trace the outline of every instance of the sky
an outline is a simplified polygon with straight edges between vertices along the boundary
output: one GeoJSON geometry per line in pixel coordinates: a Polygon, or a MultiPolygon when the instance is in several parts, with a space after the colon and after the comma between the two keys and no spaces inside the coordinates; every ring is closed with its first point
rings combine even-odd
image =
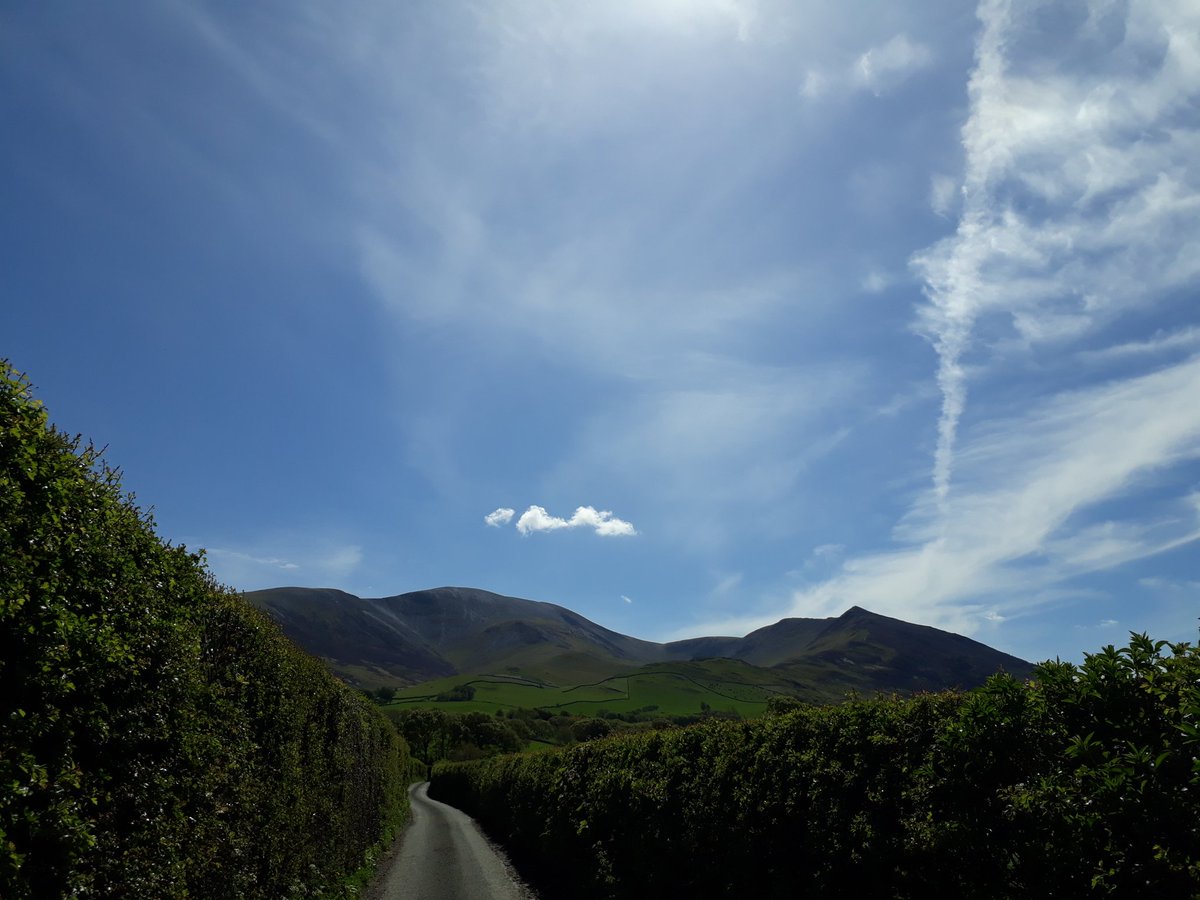
{"type": "Polygon", "coordinates": [[[333,587],[371,598],[451,584],[562,604],[607,627],[650,640],[744,633],[787,616],[832,617],[853,606],[965,634],[1028,660],[1075,659],[1144,630],[1157,639],[1195,641],[1200,604],[1200,35],[1195,0],[784,2],[773,0],[199,2],[133,0],[122,4],[12,3],[0,15],[0,353],[27,374],[61,430],[93,440],[168,541],[204,551],[214,577],[239,591],[286,585],[333,587]]]}

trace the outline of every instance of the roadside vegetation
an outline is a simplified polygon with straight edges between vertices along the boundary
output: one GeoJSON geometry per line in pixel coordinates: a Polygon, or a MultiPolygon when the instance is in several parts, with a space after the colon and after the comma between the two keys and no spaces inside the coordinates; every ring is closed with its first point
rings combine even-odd
{"type": "Polygon", "coordinates": [[[435,767],[430,794],[472,814],[506,847],[523,873],[553,896],[612,898],[659,896],[718,897],[811,897],[968,898],[1200,896],[1200,652],[1190,644],[1165,644],[1134,635],[1128,647],[1091,654],[1082,665],[1043,663],[1029,682],[998,674],[977,691],[849,701],[837,706],[792,708],[751,722],[713,721],[692,727],[610,737],[547,753],[512,755],[435,767]]]}
{"type": "Polygon", "coordinates": [[[411,764],[407,747],[376,706],[332,677],[320,662],[295,648],[267,618],[212,581],[200,555],[163,542],[94,448],[53,428],[26,381],[5,362],[0,369],[0,896],[13,899],[69,896],[120,896],[132,898],[334,896],[345,894],[377,843],[404,817],[411,764]]]}

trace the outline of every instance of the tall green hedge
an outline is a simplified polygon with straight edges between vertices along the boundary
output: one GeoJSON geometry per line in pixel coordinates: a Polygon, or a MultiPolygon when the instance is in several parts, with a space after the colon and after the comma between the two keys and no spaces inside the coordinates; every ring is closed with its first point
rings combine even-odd
{"type": "Polygon", "coordinates": [[[1169,645],[1136,635],[1128,648],[1090,655],[1083,665],[1044,663],[1030,684],[999,675],[977,692],[874,700],[794,711],[749,723],[719,722],[678,730],[597,741],[559,752],[436,766],[430,794],[474,814],[551,897],[800,897],[975,898],[1200,897],[1200,653],[1189,644],[1169,645]]]}
{"type": "Polygon", "coordinates": [[[406,807],[407,747],[374,705],[339,683],[315,660],[288,643],[268,620],[211,579],[200,555],[164,543],[94,450],[54,429],[24,380],[5,362],[0,370],[0,896],[7,898],[110,895],[153,898],[317,896],[334,893],[406,807]]]}

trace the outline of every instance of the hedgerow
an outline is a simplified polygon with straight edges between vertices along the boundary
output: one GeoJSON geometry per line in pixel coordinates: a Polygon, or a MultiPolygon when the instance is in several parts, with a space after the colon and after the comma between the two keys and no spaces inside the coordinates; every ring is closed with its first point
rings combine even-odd
{"type": "Polygon", "coordinates": [[[529,875],[555,895],[586,897],[807,897],[970,898],[1200,896],[1200,654],[1191,644],[1169,644],[1134,635],[1128,647],[1089,655],[1081,666],[1046,662],[1027,684],[999,674],[978,691],[849,702],[839,706],[800,709],[748,723],[715,722],[685,729],[601,740],[556,752],[436,766],[430,793],[475,815],[529,875]]]}
{"type": "Polygon", "coordinates": [[[5,362],[0,373],[0,891],[4,898],[118,895],[132,897],[274,897],[332,895],[406,807],[407,747],[373,704],[336,681],[319,662],[287,642],[271,622],[212,580],[200,555],[162,541],[94,449],[53,428],[26,381],[5,362]]]}

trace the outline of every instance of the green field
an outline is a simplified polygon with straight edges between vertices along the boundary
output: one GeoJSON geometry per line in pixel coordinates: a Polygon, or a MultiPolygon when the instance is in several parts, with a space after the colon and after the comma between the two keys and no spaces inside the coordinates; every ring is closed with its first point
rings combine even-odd
{"type": "Polygon", "coordinates": [[[585,683],[561,685],[502,675],[458,675],[402,689],[388,706],[395,708],[415,707],[444,709],[449,712],[494,711],[521,708],[554,710],[572,714],[596,715],[602,711],[618,713],[647,712],[674,715],[696,714],[705,708],[750,717],[762,714],[771,696],[794,696],[796,687],[776,674],[735,660],[720,659],[703,661],[656,664],[585,683]],[[438,700],[437,696],[468,685],[475,690],[470,700],[438,700]]]}

